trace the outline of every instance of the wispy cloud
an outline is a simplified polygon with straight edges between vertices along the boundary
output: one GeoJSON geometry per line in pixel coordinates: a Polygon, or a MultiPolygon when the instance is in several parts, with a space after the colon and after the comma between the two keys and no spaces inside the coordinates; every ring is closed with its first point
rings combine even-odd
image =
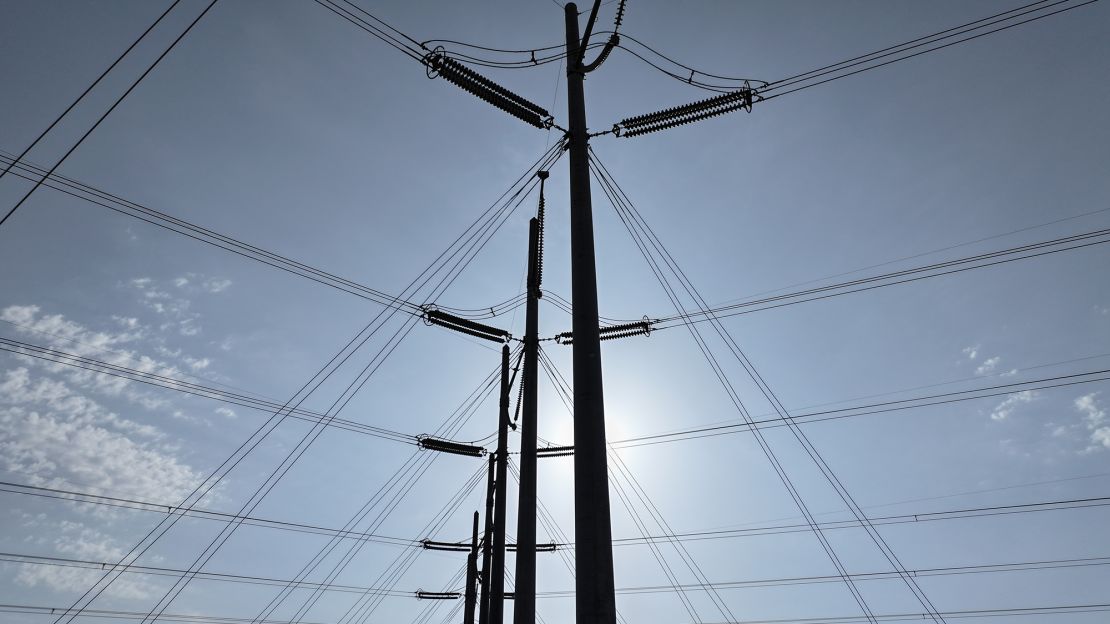
{"type": "Polygon", "coordinates": [[[975,371],[976,375],[985,375],[994,371],[997,366],[1001,361],[1001,357],[995,356],[982,361],[975,371]]]}
{"type": "MultiPolygon", "coordinates": [[[[119,561],[125,553],[110,536],[77,522],[59,521],[48,527],[49,533],[55,536],[50,544],[58,555],[92,561],[119,561]]],[[[92,586],[103,574],[101,570],[84,568],[22,564],[14,579],[18,585],[29,588],[44,587],[68,594],[75,588],[92,586]]],[[[156,587],[147,577],[135,575],[124,575],[111,584],[106,591],[107,596],[119,599],[148,599],[154,596],[156,587]]]]}
{"type": "Polygon", "coordinates": [[[974,346],[969,346],[962,349],[962,352],[968,359],[973,361],[977,359],[979,353],[980,345],[976,345],[974,346]]]}
{"type": "Polygon", "coordinates": [[[1097,399],[1098,391],[1078,397],[1074,402],[1074,406],[1083,418],[1083,422],[1089,432],[1090,446],[1086,450],[1090,452],[1101,450],[1110,449],[1110,422],[1107,422],[1107,413],[1097,399]]]}
{"type": "Polygon", "coordinates": [[[1027,390],[1009,395],[992,410],[990,414],[991,419],[997,421],[1001,421],[1010,417],[1019,406],[1030,403],[1036,398],[1037,394],[1035,391],[1027,390]]]}

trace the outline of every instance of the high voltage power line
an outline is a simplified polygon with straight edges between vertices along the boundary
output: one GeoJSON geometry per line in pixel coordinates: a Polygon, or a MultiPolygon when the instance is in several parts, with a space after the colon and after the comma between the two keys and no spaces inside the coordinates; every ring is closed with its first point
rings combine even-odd
{"type": "MultiPolygon", "coordinates": [[[[745,424],[704,427],[613,442],[630,446],[750,430],[805,518],[805,523],[761,527],[768,532],[812,531],[837,570],[838,575],[712,583],[681,544],[686,541],[758,534],[756,528],[681,534],[673,531],[617,453],[613,484],[642,533],[639,543],[622,537],[604,546],[641,543],[651,546],[671,585],[625,588],[629,594],[666,590],[678,594],[692,619],[702,621],[685,592],[705,591],[725,621],[738,621],[716,589],[766,584],[844,583],[864,615],[815,618],[811,622],[890,621],[912,617],[942,622],[948,617],[1098,612],[1110,606],[1097,604],[954,611],[937,609],[914,580],[921,571],[904,567],[874,525],[1105,506],[1107,498],[1089,498],[898,516],[867,517],[797,424],[1106,380],[1110,371],[1098,370],[976,389],[797,414],[789,413],[719,321],[723,317],[898,284],[1110,242],[1110,230],[1101,230],[755,300],[710,307],[591,149],[586,152],[584,119],[572,120],[565,139],[550,149],[398,295],[389,294],[104,192],[54,172],[215,4],[214,0],[51,168],[35,167],[21,159],[178,5],[174,3],[21,155],[0,159],[7,172],[35,184],[0,221],[4,222],[42,185],[382,305],[383,309],[285,403],[150,373],[23,342],[0,338],[0,349],[272,413],[271,417],[179,504],[164,507],[153,503],[10,483],[0,485],[7,492],[159,512],[165,517],[118,562],[100,562],[104,576],[68,608],[0,604],[0,611],[56,614],[55,624],[81,616],[122,619],[267,624],[296,588],[311,590],[291,619],[300,624],[327,590],[355,591],[361,595],[340,619],[340,624],[367,622],[386,596],[409,595],[393,588],[422,552],[415,541],[377,536],[375,532],[436,459],[416,450],[340,530],[254,518],[253,512],[326,428],[337,428],[413,444],[416,436],[342,419],[338,416],[421,318],[436,324],[442,312],[467,322],[444,325],[454,330],[476,318],[491,318],[522,305],[537,289],[483,309],[461,310],[436,306],[436,302],[541,181],[528,178],[532,170],[547,171],[567,149],[571,150],[572,194],[578,159],[600,184],[677,311],[672,316],[639,322],[648,328],[687,327],[745,424]],[[332,537],[291,580],[225,574],[226,580],[282,585],[282,591],[252,619],[174,614],[167,610],[192,579],[217,577],[203,568],[240,525],[272,526],[332,537]],[[875,576],[848,572],[822,531],[862,527],[894,570],[875,574],[902,580],[926,612],[915,614],[875,613],[854,584],[875,576]],[[210,490],[287,418],[306,420],[313,425],[235,513],[216,513],[198,507],[210,490]],[[786,425],[855,518],[851,521],[817,522],[760,429],[786,425]],[[185,570],[136,565],[136,560],[184,516],[221,521],[221,531],[185,570]],[[146,572],[177,577],[171,587],[147,613],[90,609],[90,605],[122,574],[146,572]],[[775,410],[777,419],[754,420],[696,325],[707,321],[775,410]],[[302,409],[301,404],[391,322],[399,311],[407,315],[324,413],[302,409]],[[406,547],[369,587],[339,586],[335,580],[369,540],[406,547]],[[682,584],[656,544],[669,542],[698,583],[682,584]],[[344,541],[352,542],[322,583],[306,581],[344,541]],[[650,535],[636,501],[661,532],[650,535]],[[687,310],[681,291],[695,304],[687,310]]],[[[682,82],[725,95],[625,120],[602,134],[635,136],[741,109],[750,110],[755,103],[836,80],[1088,5],[1095,1],[1044,0],[774,82],[749,81],[701,72],[672,60],[630,36],[640,53],[621,45],[618,32],[626,3],[621,1],[606,43],[589,42],[600,3],[595,1],[584,36],[580,41],[568,7],[568,48],[559,54],[556,46],[525,51],[499,50],[444,40],[418,41],[348,0],[317,0],[318,4],[449,81],[535,127],[550,128],[554,119],[544,110],[466,67],[466,63],[499,67],[526,67],[564,60],[578,79],[602,64],[612,50],[622,49],[682,82]],[[505,54],[529,53],[529,61],[497,61],[430,46],[434,42],[505,54]],[[585,65],[584,54],[595,47],[602,50],[595,62],[585,65]]],[[[496,381],[497,370],[431,435],[449,438],[476,412],[496,381]]],[[[481,479],[480,467],[422,530],[431,537],[438,533],[481,479]]],[[[579,397],[541,350],[538,361],[572,415],[579,397]]],[[[1042,568],[1104,564],[1103,558],[996,564],[1042,568]]],[[[551,534],[572,545],[537,499],[536,512],[551,534]]],[[[983,573],[990,565],[945,569],[952,573],[983,573]]],[[[436,604],[417,616],[424,624],[436,613],[436,604]]],[[[502,410],[506,402],[506,366],[502,368],[502,410]]],[[[552,304],[566,310],[571,303],[552,295],[552,304]]],[[[614,320],[613,337],[631,330],[614,320]]],[[[77,565],[90,563],[56,558],[55,564],[77,565]]],[[[448,583],[447,592],[462,579],[459,571],[448,583]]],[[[574,343],[581,340],[577,315],[574,343]]],[[[506,461],[502,432],[500,462],[506,461]]],[[[564,558],[574,576],[575,560],[564,558]]]]}

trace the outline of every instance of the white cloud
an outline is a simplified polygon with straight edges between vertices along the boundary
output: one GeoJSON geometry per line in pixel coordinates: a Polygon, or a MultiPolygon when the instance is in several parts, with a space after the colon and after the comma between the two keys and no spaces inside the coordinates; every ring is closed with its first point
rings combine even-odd
{"type": "Polygon", "coordinates": [[[1027,390],[1011,394],[991,411],[990,416],[991,420],[1000,421],[1007,419],[1020,405],[1030,403],[1037,395],[1036,391],[1027,390]]]}
{"type": "Polygon", "coordinates": [[[978,357],[979,345],[974,346],[965,347],[962,351],[963,354],[966,355],[969,360],[974,360],[978,357]]]}
{"type": "Polygon", "coordinates": [[[998,356],[994,356],[985,360],[976,368],[975,373],[978,375],[984,375],[993,371],[1002,359],[998,356]]]}
{"type": "Polygon", "coordinates": [[[1000,373],[999,376],[1004,377],[1011,377],[1016,375],[1020,372],[1019,369],[1014,368],[1006,372],[1000,373]]]}
{"type": "MultiPolygon", "coordinates": [[[[126,554],[110,537],[81,523],[62,521],[48,526],[49,532],[55,536],[51,544],[58,555],[89,561],[117,562],[126,554]]],[[[14,582],[24,587],[33,588],[41,586],[69,594],[76,587],[90,587],[105,573],[98,569],[27,564],[21,564],[14,582]]],[[[125,574],[111,584],[105,594],[118,599],[148,599],[156,595],[156,586],[145,576],[125,574]]]]}
{"type": "Polygon", "coordinates": [[[204,289],[211,293],[218,293],[224,291],[232,285],[231,279],[223,279],[211,278],[206,280],[203,284],[204,289]]]}
{"type": "Polygon", "coordinates": [[[215,413],[229,419],[234,419],[238,417],[235,411],[231,409],[224,406],[214,409],[215,413]]]}
{"type": "Polygon", "coordinates": [[[1098,391],[1076,398],[1074,404],[1077,411],[1083,416],[1084,424],[1090,432],[1090,438],[1091,446],[1086,450],[1090,452],[1103,449],[1110,449],[1110,422],[1107,422],[1107,412],[1097,401],[1098,391]]]}
{"type": "Polygon", "coordinates": [[[178,277],[173,280],[174,285],[180,288],[184,287],[189,283],[189,279],[183,276],[182,277],[178,277]]]}

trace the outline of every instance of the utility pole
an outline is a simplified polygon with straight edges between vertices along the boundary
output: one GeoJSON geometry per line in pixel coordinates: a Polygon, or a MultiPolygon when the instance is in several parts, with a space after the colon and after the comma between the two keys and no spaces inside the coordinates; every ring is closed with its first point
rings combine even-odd
{"type": "Polygon", "coordinates": [[[496,465],[492,555],[490,562],[490,590],[487,594],[489,598],[489,624],[503,624],[506,538],[505,533],[506,524],[507,470],[507,442],[509,423],[510,384],[509,369],[510,352],[507,344],[502,347],[502,367],[498,443],[495,458],[496,465]]]}
{"type": "Polygon", "coordinates": [[[466,581],[464,597],[464,615],[463,624],[474,624],[474,619],[477,596],[477,565],[479,521],[479,513],[475,511],[473,517],[473,526],[471,547],[466,562],[466,581]]]}
{"type": "Polygon", "coordinates": [[[482,547],[483,552],[482,561],[482,569],[480,577],[481,593],[479,608],[479,624],[489,624],[491,598],[490,591],[491,583],[490,579],[492,552],[493,528],[493,517],[496,455],[491,455],[489,461],[487,481],[485,525],[482,547]]]}
{"type": "Polygon", "coordinates": [[[548,171],[539,171],[540,195],[537,217],[529,221],[527,296],[523,368],[521,381],[522,393],[520,457],[520,478],[518,494],[518,513],[515,587],[514,592],[514,624],[535,624],[537,468],[538,340],[538,304],[540,296],[542,249],[541,239],[544,204],[543,185],[548,175],[548,171]]]}
{"type": "MultiPolygon", "coordinates": [[[[576,606],[576,621],[580,624],[615,624],[615,600],[603,392],[591,195],[587,146],[588,142],[583,86],[586,69],[583,63],[586,42],[579,39],[578,11],[574,2],[565,5],[567,73],[572,292],[573,372],[574,395],[576,606]]],[[[587,32],[591,31],[597,8],[596,1],[587,32]]]]}

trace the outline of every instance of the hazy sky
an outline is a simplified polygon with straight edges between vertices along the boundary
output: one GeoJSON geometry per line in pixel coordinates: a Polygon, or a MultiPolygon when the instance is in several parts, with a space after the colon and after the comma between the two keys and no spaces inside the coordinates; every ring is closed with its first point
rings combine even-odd
{"type": "MultiPolygon", "coordinates": [[[[742,301],[1110,228],[1109,22],[1106,3],[1098,3],[759,104],[756,108],[641,137],[592,139],[597,155],[710,305],[742,301]]],[[[399,293],[561,136],[530,127],[442,80],[428,80],[422,66],[313,2],[222,0],[56,171],[68,178],[388,293],[399,293]]],[[[984,398],[814,422],[801,428],[859,506],[879,522],[878,531],[939,612],[1107,604],[1110,556],[1105,503],[1029,505],[1110,496],[1110,385],[1096,374],[988,392],[984,398]],[[927,514],[1020,505],[1006,515],[927,514]],[[1025,570],[965,568],[1039,562],[1025,570]]],[[[384,308],[44,186],[0,230],[0,336],[283,404],[384,308]]],[[[67,608],[137,543],[265,422],[269,413],[3,351],[0,376],[0,605],[67,608]],[[138,510],[59,500],[26,485],[158,504],[138,510]]],[[[1092,373],[1110,368],[1110,250],[1098,245],[721,320],[786,409],[796,414],[1092,373]]],[[[750,432],[733,428],[727,434],[619,448],[611,461],[635,476],[614,478],[613,526],[617,588],[618,611],[630,623],[861,617],[861,611],[750,432]],[[660,566],[642,533],[717,533],[658,547],[660,566]],[[740,582],[833,575],[824,582],[740,586],[740,582]],[[723,585],[714,593],[670,587],[706,581],[723,585]]],[[[313,598],[311,588],[297,588],[267,617],[280,621],[361,621],[362,588],[392,586],[367,622],[458,621],[455,603],[416,601],[412,591],[459,589],[464,554],[418,551],[397,541],[466,539],[484,496],[484,463],[357,432],[328,427],[250,515],[267,520],[371,533],[399,540],[341,542],[306,579],[342,585],[313,598]],[[412,492],[394,502],[390,480],[401,468],[412,492]],[[463,495],[434,533],[425,529],[460,490],[463,495]],[[419,553],[402,577],[387,578],[394,562],[419,553]]],[[[1021,2],[629,2],[621,31],[702,72],[772,81],[1017,7],[1021,2]]],[[[0,151],[17,155],[169,5],[166,1],[0,2],[0,151]]],[[[323,414],[378,353],[389,355],[337,414],[347,420],[414,435],[438,430],[499,365],[495,345],[417,323],[394,317],[300,405],[323,414]]],[[[741,417],[686,329],[673,325],[649,336],[604,343],[609,440],[741,422],[741,417]]],[[[357,2],[419,42],[437,37],[510,50],[562,45],[564,16],[558,2],[357,2]]],[[[594,200],[601,315],[618,319],[661,318],[675,312],[596,182],[594,200]]],[[[93,611],[148,613],[226,523],[195,513],[178,522],[88,608],[93,611]]],[[[607,131],[618,120],[711,96],[617,50],[585,83],[590,130],[607,131]]],[[[436,303],[459,308],[488,308],[523,291],[527,222],[538,200],[533,191],[436,303]]],[[[208,3],[186,0],[26,158],[49,169],[208,3]]],[[[245,523],[202,568],[205,572],[293,580],[331,536],[245,523]]],[[[829,528],[825,536],[875,615],[925,612],[862,528],[829,528]]],[[[313,425],[286,418],[197,508],[236,514],[313,425]]],[[[199,576],[164,613],[247,619],[262,615],[283,586],[199,576]]],[[[853,518],[789,429],[773,426],[764,438],[818,522],[853,518]]],[[[547,180],[546,302],[570,296],[565,157],[547,180]]],[[[475,69],[566,120],[564,68],[558,62],[520,70],[475,69]]],[[[567,552],[539,555],[539,615],[549,623],[572,621],[574,604],[567,552]]],[[[563,532],[573,540],[572,458],[541,460],[539,497],[563,532]]],[[[709,324],[698,326],[754,419],[774,412],[709,324]]],[[[552,383],[542,377],[540,436],[555,443],[571,443],[571,420],[552,383]]],[[[486,441],[496,425],[497,399],[488,394],[453,438],[486,441]]],[[[1105,622],[1105,612],[1028,615],[993,611],[994,621],[1105,622]]],[[[32,185],[10,173],[0,180],[0,211],[6,212],[32,185]]],[[[545,302],[539,323],[546,338],[571,328],[568,314],[545,302]]],[[[570,348],[547,341],[544,352],[569,380],[570,348]]],[[[522,308],[487,322],[522,334],[522,308]]],[[[54,622],[50,614],[3,612],[4,622],[54,622]]],[[[600,12],[598,30],[610,30],[617,4],[609,1],[600,12]]],[[[509,534],[515,534],[515,482],[510,482],[509,534]]],[[[540,541],[563,540],[540,525],[540,541]]]]}

